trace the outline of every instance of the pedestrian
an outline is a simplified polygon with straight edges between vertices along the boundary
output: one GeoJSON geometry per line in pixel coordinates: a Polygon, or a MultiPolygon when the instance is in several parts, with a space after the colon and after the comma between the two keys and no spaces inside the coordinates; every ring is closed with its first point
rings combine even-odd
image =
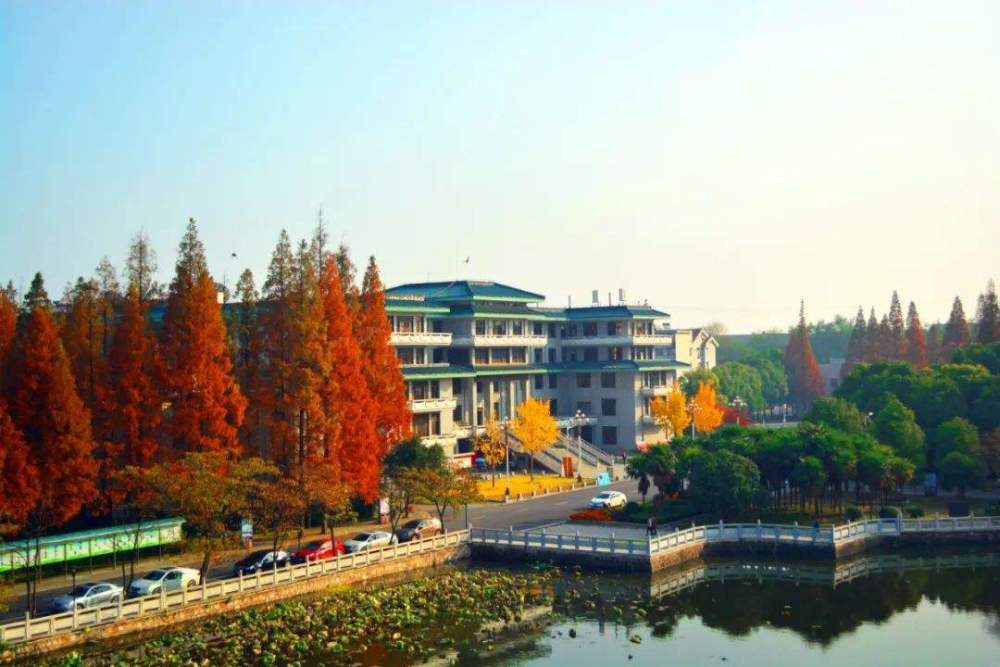
{"type": "Polygon", "coordinates": [[[650,516],[647,520],[647,526],[646,524],[647,533],[647,537],[652,537],[656,536],[656,521],[654,516],[650,516]]]}

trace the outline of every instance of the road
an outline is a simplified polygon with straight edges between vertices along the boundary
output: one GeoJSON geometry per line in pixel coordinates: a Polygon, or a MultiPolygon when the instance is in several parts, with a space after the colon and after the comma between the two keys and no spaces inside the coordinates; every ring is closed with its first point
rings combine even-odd
{"type": "MultiPolygon", "coordinates": [[[[587,507],[590,498],[598,492],[597,486],[509,504],[492,503],[470,506],[468,510],[469,523],[475,527],[524,529],[565,520],[570,513],[587,507]]],[[[43,579],[38,586],[37,605],[40,615],[47,612],[54,598],[68,591],[73,583],[70,576],[57,575],[43,579]]],[[[200,555],[187,553],[160,558],[154,557],[141,560],[136,569],[137,575],[159,567],[180,565],[197,569],[200,565],[200,555]]],[[[26,607],[23,583],[11,587],[8,612],[0,616],[0,620],[9,621],[23,618],[26,607]]],[[[121,568],[101,567],[91,571],[83,569],[77,574],[76,582],[105,581],[121,584],[121,568]]],[[[209,579],[231,577],[232,564],[240,557],[241,553],[232,553],[218,558],[209,571],[209,579]]],[[[636,480],[626,480],[602,488],[622,491],[631,499],[636,499],[638,495],[636,480]]],[[[446,515],[445,524],[448,530],[459,530],[466,526],[464,510],[446,515]]],[[[354,533],[346,529],[337,529],[338,539],[354,533]]],[[[434,515],[433,508],[419,507],[419,512],[434,515]]],[[[259,545],[266,548],[270,545],[259,545]]]]}

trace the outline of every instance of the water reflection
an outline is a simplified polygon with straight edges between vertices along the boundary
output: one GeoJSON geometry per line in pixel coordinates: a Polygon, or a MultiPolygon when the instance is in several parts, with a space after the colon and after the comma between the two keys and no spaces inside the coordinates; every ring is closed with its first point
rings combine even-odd
{"type": "Polygon", "coordinates": [[[650,626],[655,637],[669,637],[683,618],[699,618],[702,624],[741,637],[762,626],[791,630],[809,642],[825,645],[867,623],[882,623],[900,611],[915,609],[922,599],[943,603],[950,610],[982,613],[989,618],[989,631],[1000,638],[1000,555],[988,553],[915,557],[892,555],[871,556],[835,565],[751,561],[702,563],[680,570],[659,573],[644,582],[617,577],[572,577],[558,582],[555,610],[569,616],[596,620],[600,626],[610,622],[628,627],[640,622],[650,626]]]}

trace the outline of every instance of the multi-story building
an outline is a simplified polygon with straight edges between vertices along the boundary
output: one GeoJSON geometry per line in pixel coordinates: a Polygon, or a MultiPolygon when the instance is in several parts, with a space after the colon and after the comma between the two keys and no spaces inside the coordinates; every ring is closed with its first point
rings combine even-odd
{"type": "Polygon", "coordinates": [[[578,425],[582,439],[615,454],[630,450],[642,443],[661,441],[665,437],[648,413],[651,398],[667,394],[675,379],[691,368],[714,366],[716,340],[700,331],[669,329],[669,315],[646,305],[615,304],[560,308],[541,307],[544,296],[494,282],[456,281],[399,285],[387,290],[386,304],[393,331],[391,341],[400,360],[413,414],[413,430],[427,442],[441,444],[452,457],[471,456],[473,435],[491,417],[503,420],[513,415],[518,405],[529,397],[544,398],[564,429],[578,425]]]}

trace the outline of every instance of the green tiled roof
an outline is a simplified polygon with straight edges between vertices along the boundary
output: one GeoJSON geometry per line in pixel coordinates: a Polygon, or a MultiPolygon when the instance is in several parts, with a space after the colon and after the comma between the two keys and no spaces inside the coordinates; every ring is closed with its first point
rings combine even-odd
{"type": "Polygon", "coordinates": [[[654,319],[668,317],[669,314],[647,306],[623,305],[615,305],[613,306],[595,306],[572,308],[568,308],[564,310],[565,317],[569,320],[614,319],[654,319]]]}
{"type": "Polygon", "coordinates": [[[544,301],[544,296],[499,283],[488,281],[464,281],[417,283],[395,286],[385,291],[389,298],[397,296],[419,296],[428,301],[447,302],[490,301],[501,301],[525,303],[534,303],[544,301]]]}
{"type": "Polygon", "coordinates": [[[473,318],[500,317],[531,320],[547,320],[551,319],[546,312],[541,312],[537,309],[520,304],[489,302],[469,304],[460,304],[452,306],[448,317],[455,318],[473,318]]]}
{"type": "Polygon", "coordinates": [[[529,374],[533,375],[542,374],[553,372],[552,365],[536,364],[521,364],[517,365],[482,365],[474,367],[476,377],[501,375],[520,374],[529,374]]]}
{"type": "Polygon", "coordinates": [[[562,371],[575,372],[609,372],[613,371],[628,372],[664,370],[680,369],[689,367],[688,363],[664,360],[640,360],[636,361],[630,360],[608,361],[572,361],[556,364],[562,371]]]}
{"type": "Polygon", "coordinates": [[[433,379],[463,377],[473,377],[474,373],[472,368],[468,366],[451,364],[452,365],[429,365],[425,366],[417,365],[406,365],[400,367],[405,380],[433,379]]]}
{"type": "Polygon", "coordinates": [[[437,314],[445,314],[449,312],[449,308],[444,305],[413,299],[409,299],[386,297],[385,304],[387,313],[394,313],[403,314],[414,313],[437,314]]]}

